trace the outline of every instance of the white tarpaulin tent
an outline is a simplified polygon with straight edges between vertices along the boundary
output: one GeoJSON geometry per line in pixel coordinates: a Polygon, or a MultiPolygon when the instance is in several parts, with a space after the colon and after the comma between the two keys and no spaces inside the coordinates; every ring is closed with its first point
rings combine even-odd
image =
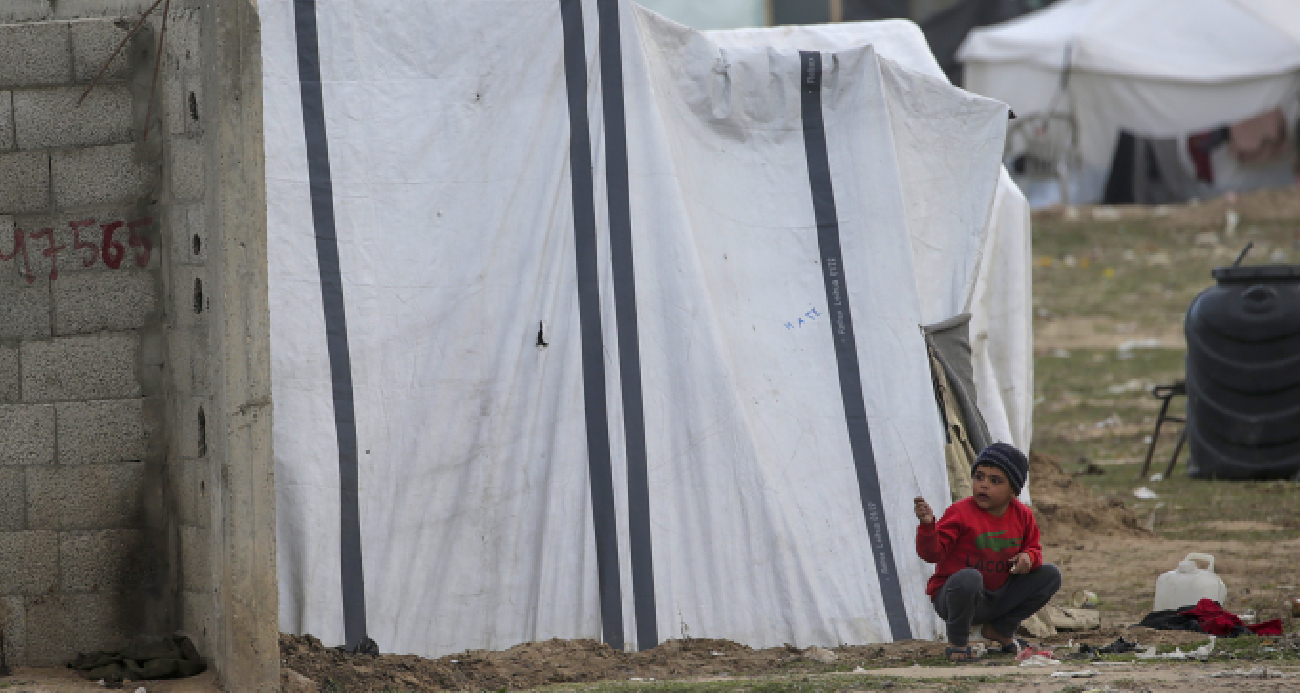
{"type": "MultiPolygon", "coordinates": [[[[679,636],[727,638],[755,646],[855,643],[935,637],[939,625],[922,587],[931,569],[915,555],[911,497],[947,498],[943,443],[920,326],[925,319],[917,272],[959,293],[972,284],[969,258],[936,247],[931,266],[916,266],[909,229],[915,161],[949,161],[967,178],[946,195],[955,230],[993,214],[1006,107],[883,60],[870,46],[834,51],[720,47],[705,36],[619,0],[506,0],[488,3],[277,0],[262,3],[281,629],[351,646],[368,634],[386,651],[434,655],[549,638],[598,637],[615,646],[642,647],[679,636]]],[[[987,245],[971,231],[963,252],[987,245]]]]}
{"type": "MultiPolygon", "coordinates": [[[[1082,160],[1082,175],[1077,182],[1081,202],[1097,201],[1121,130],[1148,138],[1173,138],[1245,120],[1282,106],[1293,123],[1300,80],[1300,3],[1289,0],[1064,0],[1045,9],[998,25],[972,30],[957,55],[965,65],[966,89],[1007,102],[1018,115],[1041,114],[1051,110],[1072,112],[1078,124],[1078,152],[1082,160]],[[1069,71],[1063,93],[1062,72],[1069,71]]],[[[1240,168],[1227,159],[1216,162],[1216,184],[1222,189],[1245,188],[1271,179],[1289,180],[1289,161],[1276,162],[1267,172],[1240,168]]]]}
{"type": "MultiPolygon", "coordinates": [[[[982,144],[994,146],[997,138],[982,140],[979,134],[946,125],[951,117],[944,100],[914,99],[907,102],[912,111],[896,114],[891,123],[899,147],[911,152],[899,160],[908,226],[923,322],[930,326],[964,312],[971,313],[971,344],[978,404],[993,439],[1012,443],[1023,450],[1030,450],[1033,388],[1030,212],[1028,203],[1004,169],[997,179],[971,176],[971,168],[989,152],[976,150],[982,144]],[[997,185],[992,210],[988,205],[989,185],[997,185]],[[928,105],[927,114],[914,110],[928,105]]],[[[882,57],[910,70],[946,83],[947,78],[917,25],[906,19],[802,26],[709,31],[704,34],[721,47],[761,47],[798,48],[834,52],[870,44],[882,57]]],[[[1028,487],[1021,497],[1029,499],[1028,487]]]]}

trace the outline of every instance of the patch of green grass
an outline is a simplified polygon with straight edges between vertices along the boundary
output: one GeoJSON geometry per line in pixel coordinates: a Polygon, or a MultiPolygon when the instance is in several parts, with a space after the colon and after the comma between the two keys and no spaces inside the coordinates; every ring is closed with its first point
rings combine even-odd
{"type": "MultiPolygon", "coordinates": [[[[1056,456],[1066,467],[1079,460],[1104,461],[1142,459],[1147,447],[1145,439],[1151,432],[1161,404],[1150,393],[1151,386],[1170,383],[1184,374],[1185,351],[1170,349],[1139,349],[1131,352],[1132,358],[1120,358],[1115,350],[1076,349],[1057,356],[1048,355],[1035,358],[1035,449],[1056,456]]],[[[1168,460],[1181,428],[1170,423],[1162,433],[1157,459],[1168,460]]],[[[1170,409],[1169,415],[1182,416],[1185,398],[1178,398],[1170,409]]]]}
{"type": "Polygon", "coordinates": [[[1283,637],[1255,636],[1243,636],[1235,638],[1218,638],[1215,643],[1215,648],[1211,658],[1228,660],[1269,661],[1300,661],[1300,652],[1296,651],[1300,644],[1293,639],[1289,640],[1283,637]]]}
{"type": "Polygon", "coordinates": [[[1076,222],[1041,218],[1034,221],[1034,305],[1052,316],[1097,316],[1125,322],[1178,324],[1195,294],[1214,283],[1209,272],[1216,267],[1231,264],[1241,247],[1252,241],[1257,245],[1246,262],[1267,262],[1272,251],[1281,250],[1291,262],[1295,260],[1295,223],[1283,221],[1261,221],[1249,223],[1233,238],[1221,238],[1222,246],[1196,245],[1197,235],[1207,228],[1172,227],[1168,221],[1157,218],[1123,220],[1112,222],[1076,222]]]}

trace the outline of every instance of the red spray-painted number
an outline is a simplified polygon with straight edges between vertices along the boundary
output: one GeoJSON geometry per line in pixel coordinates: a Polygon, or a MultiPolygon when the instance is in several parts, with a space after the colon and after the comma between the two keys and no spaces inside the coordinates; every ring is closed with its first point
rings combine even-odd
{"type": "Polygon", "coordinates": [[[128,242],[131,247],[136,248],[143,248],[142,252],[137,252],[135,257],[137,266],[143,268],[147,267],[150,259],[152,248],[152,244],[148,237],[143,235],[137,234],[136,229],[143,227],[149,227],[153,222],[151,216],[127,222],[127,227],[129,231],[129,237],[128,242]]]}
{"type": "Polygon", "coordinates": [[[69,225],[73,230],[73,248],[75,253],[87,249],[91,251],[82,261],[82,265],[87,268],[92,267],[99,258],[99,246],[91,242],[80,240],[80,229],[95,226],[95,219],[88,219],[83,221],[70,221],[69,225]]]}
{"type": "Polygon", "coordinates": [[[13,252],[7,255],[0,251],[0,261],[7,261],[16,258],[21,250],[24,265],[24,277],[28,283],[33,283],[35,278],[31,271],[30,262],[26,248],[23,229],[18,228],[13,229],[14,247],[13,252]]]}
{"type": "Polygon", "coordinates": [[[105,265],[112,269],[119,269],[124,258],[126,250],[124,246],[113,238],[114,232],[125,225],[123,221],[115,221],[101,225],[102,235],[101,255],[105,265]]]}
{"type": "Polygon", "coordinates": [[[67,248],[67,245],[56,245],[56,237],[53,228],[45,228],[29,234],[29,237],[34,241],[44,236],[48,241],[48,247],[42,251],[43,255],[51,260],[51,267],[49,275],[50,280],[58,280],[58,271],[57,256],[58,252],[67,248]]]}

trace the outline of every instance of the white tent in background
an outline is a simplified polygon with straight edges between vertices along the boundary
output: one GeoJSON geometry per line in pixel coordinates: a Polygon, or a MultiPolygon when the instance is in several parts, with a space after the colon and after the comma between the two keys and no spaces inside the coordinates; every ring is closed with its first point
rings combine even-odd
{"type": "MultiPolygon", "coordinates": [[[[1045,9],[1005,23],[972,31],[957,55],[965,65],[966,89],[1007,102],[1018,116],[1031,116],[1052,111],[1071,114],[1077,124],[1077,153],[1082,164],[1073,186],[1079,203],[1096,201],[1100,195],[1121,130],[1146,138],[1184,138],[1190,134],[1247,120],[1281,107],[1289,127],[1294,127],[1300,72],[1300,3],[1293,0],[1064,0],[1045,9]]],[[[1205,193],[1283,184],[1290,180],[1290,158],[1258,166],[1239,165],[1223,148],[1214,154],[1215,183],[1205,193]]],[[[1180,150],[1184,166],[1191,167],[1183,146],[1180,150]]]]}
{"type": "Polygon", "coordinates": [[[262,0],[279,583],[282,629],[352,646],[371,636],[384,651],[431,655],[552,638],[601,638],[616,647],[650,647],[669,637],[727,638],[753,646],[857,643],[933,637],[942,629],[923,587],[932,569],[915,555],[912,498],[919,493],[941,506],[948,491],[941,426],[920,324],[978,305],[990,336],[1004,322],[1019,330],[1028,296],[999,290],[1000,281],[1024,281],[1027,236],[1015,195],[996,192],[1007,107],[900,66],[862,41],[838,47],[729,47],[623,0],[425,0],[262,0]],[[987,219],[1004,214],[1020,227],[990,243],[987,219]]]}
{"type": "MultiPolygon", "coordinates": [[[[1030,211],[1026,199],[1004,168],[996,180],[970,177],[970,163],[979,157],[970,146],[960,144],[968,135],[942,127],[913,127],[918,120],[947,119],[946,113],[909,113],[896,120],[894,136],[901,141],[925,137],[929,141],[906,145],[913,155],[903,161],[904,193],[907,199],[908,223],[924,322],[929,326],[964,312],[971,312],[970,335],[978,405],[993,440],[1009,442],[1026,451],[1031,447],[1033,386],[1030,211]],[[995,185],[994,204],[989,209],[983,186],[995,185]],[[953,190],[968,191],[958,199],[950,195],[953,190]]],[[[948,80],[917,25],[907,19],[711,31],[703,32],[721,47],[790,48],[835,51],[870,45],[887,60],[946,84],[948,80]]]]}

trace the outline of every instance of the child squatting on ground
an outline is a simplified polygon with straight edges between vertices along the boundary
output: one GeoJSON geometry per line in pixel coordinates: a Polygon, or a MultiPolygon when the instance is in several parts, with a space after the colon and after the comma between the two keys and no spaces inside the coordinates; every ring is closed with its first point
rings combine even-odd
{"type": "Polygon", "coordinates": [[[1061,586],[1061,574],[1055,565],[1043,564],[1039,530],[1031,510],[1016,499],[1025,483],[1029,464],[1024,454],[1010,444],[994,443],[982,451],[972,469],[973,495],[951,505],[937,523],[930,505],[920,496],[913,501],[919,524],[916,541],[917,555],[937,567],[926,588],[938,615],[946,621],[949,660],[959,661],[973,659],[968,643],[972,623],[983,624],[981,635],[1002,645],[1002,652],[1015,654],[1026,643],[1013,638],[1020,623],[1043,607],[1061,586]]]}

